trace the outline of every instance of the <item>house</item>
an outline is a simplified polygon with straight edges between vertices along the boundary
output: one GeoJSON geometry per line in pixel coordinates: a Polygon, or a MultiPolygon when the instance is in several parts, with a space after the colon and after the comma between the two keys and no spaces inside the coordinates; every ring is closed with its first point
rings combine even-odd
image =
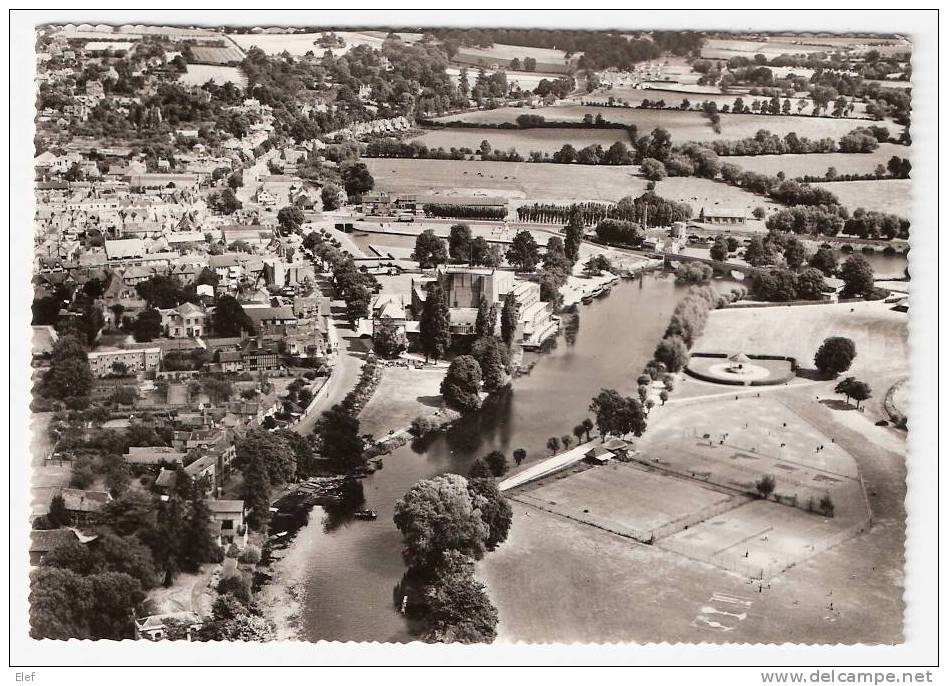
{"type": "Polygon", "coordinates": [[[605,464],[615,457],[614,453],[602,446],[597,446],[585,452],[585,459],[590,462],[597,464],[605,464]]]}
{"type": "Polygon", "coordinates": [[[30,565],[33,566],[40,564],[44,556],[50,551],[60,546],[80,541],[78,534],[73,529],[67,528],[60,528],[49,530],[34,530],[30,531],[30,546],[29,551],[30,565]]]}
{"type": "Polygon", "coordinates": [[[416,195],[396,194],[379,191],[363,194],[362,205],[364,214],[374,216],[392,216],[403,213],[417,214],[421,208],[416,195]]]}
{"type": "Polygon", "coordinates": [[[298,320],[291,305],[274,306],[268,306],[245,305],[244,311],[253,323],[255,333],[267,337],[283,337],[295,333],[298,320]]]}
{"type": "Polygon", "coordinates": [[[743,208],[732,208],[714,207],[708,210],[702,210],[703,220],[699,217],[699,221],[709,224],[724,225],[742,225],[746,223],[747,219],[747,210],[743,208]]]}
{"type": "Polygon", "coordinates": [[[279,350],[279,345],[277,341],[265,341],[260,338],[250,338],[245,341],[240,350],[241,361],[244,371],[252,372],[278,371],[281,367],[281,362],[279,350]]]}
{"type": "Polygon", "coordinates": [[[102,507],[112,500],[111,495],[105,491],[90,491],[68,488],[62,488],[51,493],[51,498],[60,495],[63,499],[72,526],[85,526],[97,523],[102,507]]]}
{"type": "Polygon", "coordinates": [[[219,544],[228,545],[235,542],[242,548],[247,542],[247,529],[244,519],[244,500],[224,500],[210,499],[205,501],[210,513],[211,522],[219,522],[221,526],[219,544]]]}
{"type": "Polygon", "coordinates": [[[169,637],[178,638],[178,632],[183,632],[185,639],[190,641],[192,636],[203,624],[201,619],[193,612],[186,611],[157,615],[153,615],[135,619],[135,638],[153,641],[159,641],[169,637]]]}
{"type": "Polygon", "coordinates": [[[140,264],[146,253],[145,240],[138,238],[130,238],[128,239],[108,239],[104,240],[106,257],[109,264],[135,263],[136,261],[140,264]]]}
{"type": "Polygon", "coordinates": [[[174,309],[159,310],[162,318],[162,325],[165,335],[171,338],[200,337],[204,335],[206,327],[207,314],[203,307],[186,301],[174,309]]]}
{"type": "Polygon", "coordinates": [[[161,348],[156,346],[138,348],[112,349],[101,349],[92,351],[87,354],[90,369],[95,377],[103,378],[110,375],[123,366],[126,374],[150,373],[155,371],[159,368],[162,356],[161,348]]]}

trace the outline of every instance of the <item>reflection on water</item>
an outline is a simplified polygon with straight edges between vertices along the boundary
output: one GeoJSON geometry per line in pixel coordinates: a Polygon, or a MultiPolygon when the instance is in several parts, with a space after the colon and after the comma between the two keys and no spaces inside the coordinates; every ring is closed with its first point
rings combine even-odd
{"type": "Polygon", "coordinates": [[[583,318],[573,314],[564,324],[564,341],[542,356],[529,375],[518,378],[512,388],[491,398],[480,412],[456,423],[449,431],[401,447],[385,458],[385,469],[363,480],[365,505],[379,512],[377,521],[339,520],[340,526],[326,525],[327,511],[317,520],[316,507],[312,521],[321,521],[323,526],[309,526],[300,531],[296,543],[312,551],[307,566],[300,637],[308,640],[407,641],[413,638],[405,616],[399,610],[399,583],[405,574],[398,531],[392,521],[394,503],[418,480],[447,472],[466,474],[472,461],[496,448],[510,457],[516,448],[525,448],[528,461],[546,457],[545,444],[549,436],[566,434],[588,414],[589,401],[603,387],[613,387],[625,394],[635,392],[637,376],[651,355],[677,302],[686,289],[664,275],[644,275],[637,283],[626,281],[616,284],[611,295],[580,308],[583,318]]]}

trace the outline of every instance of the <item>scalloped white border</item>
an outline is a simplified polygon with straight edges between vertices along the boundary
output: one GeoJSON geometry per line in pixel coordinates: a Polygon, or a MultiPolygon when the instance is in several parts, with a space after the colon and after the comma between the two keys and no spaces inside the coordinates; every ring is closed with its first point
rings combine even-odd
{"type": "MultiPolygon", "coordinates": [[[[797,5],[793,10],[555,10],[540,8],[525,10],[374,10],[130,11],[111,1],[98,10],[17,10],[6,16],[10,26],[11,207],[9,270],[11,303],[8,337],[11,347],[12,363],[10,412],[12,484],[8,483],[12,537],[10,631],[13,665],[218,665],[217,669],[257,665],[572,665],[577,664],[614,665],[926,665],[937,661],[936,547],[937,381],[933,368],[936,351],[937,159],[937,16],[930,11],[820,10],[797,5]],[[231,23],[265,24],[294,23],[345,25],[496,25],[553,28],[649,28],[878,31],[907,33],[913,42],[913,190],[915,197],[910,265],[913,280],[910,337],[912,353],[912,427],[909,444],[905,643],[899,646],[701,645],[548,645],[434,646],[417,643],[402,645],[372,643],[186,644],[135,642],[36,642],[27,638],[27,580],[26,545],[29,469],[28,363],[29,285],[31,259],[33,82],[33,25],[51,22],[212,24],[231,23]]],[[[240,669],[226,673],[190,670],[187,680],[227,678],[232,684],[294,677],[290,673],[240,669]]],[[[125,670],[55,670],[57,676],[80,682],[118,679],[125,670]]],[[[690,670],[679,676],[712,684],[732,678],[734,671],[690,670]]],[[[158,671],[123,675],[144,683],[166,683],[171,675],[158,671]]],[[[657,669],[644,683],[667,679],[672,675],[657,669]]],[[[369,678],[391,681],[393,672],[372,672],[369,678]]],[[[751,670],[751,683],[760,683],[759,670],[751,670]]],[[[563,680],[577,676],[571,672],[559,672],[563,680]]]]}

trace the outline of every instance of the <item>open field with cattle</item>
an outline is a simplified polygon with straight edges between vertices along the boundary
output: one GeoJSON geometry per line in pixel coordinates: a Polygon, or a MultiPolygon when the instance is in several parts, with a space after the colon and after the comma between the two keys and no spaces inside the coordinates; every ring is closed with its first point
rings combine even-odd
{"type": "MultiPolygon", "coordinates": [[[[781,136],[791,132],[810,138],[839,138],[865,122],[859,120],[818,117],[746,114],[721,114],[721,134],[716,134],[704,113],[689,111],[639,109],[634,108],[565,104],[531,108],[509,107],[447,115],[441,120],[486,123],[514,122],[520,114],[534,114],[543,116],[548,121],[582,121],[586,114],[600,115],[607,121],[636,126],[640,136],[657,127],[663,127],[670,131],[674,143],[693,141],[733,140],[752,136],[762,128],[781,136]]],[[[899,131],[890,129],[894,136],[899,131]]]]}
{"type": "Polygon", "coordinates": [[[860,207],[870,210],[893,213],[906,218],[912,218],[912,181],[907,179],[891,179],[887,180],[857,181],[824,183],[813,184],[827,189],[834,193],[843,205],[852,209],[860,207]]]}
{"type": "MultiPolygon", "coordinates": [[[[391,159],[365,159],[366,163],[376,180],[376,187],[383,191],[452,196],[500,196],[509,199],[512,217],[517,206],[529,203],[563,203],[597,201],[614,202],[628,195],[635,197],[645,192],[648,181],[640,176],[636,166],[570,165],[535,163],[391,159]]],[[[696,216],[704,209],[723,208],[733,209],[742,208],[749,214],[757,206],[769,207],[774,204],[768,199],[733,186],[698,177],[668,177],[657,184],[657,191],[662,197],[688,203],[696,216]]],[[[750,218],[746,228],[761,228],[764,224],[750,218]]]]}
{"type": "Polygon", "coordinates": [[[506,151],[513,148],[526,158],[531,151],[538,151],[552,154],[557,151],[565,144],[569,144],[578,150],[586,146],[600,144],[604,149],[618,141],[630,145],[629,135],[624,130],[568,129],[550,129],[498,130],[449,128],[445,129],[426,130],[424,134],[412,140],[426,145],[431,148],[443,147],[446,151],[452,148],[467,148],[476,151],[483,140],[487,140],[493,149],[506,151]]]}

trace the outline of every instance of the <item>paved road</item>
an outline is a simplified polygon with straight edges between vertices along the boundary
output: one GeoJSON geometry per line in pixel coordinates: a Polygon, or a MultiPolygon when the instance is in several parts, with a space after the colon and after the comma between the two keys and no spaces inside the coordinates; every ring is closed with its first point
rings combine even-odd
{"type": "Polygon", "coordinates": [[[315,403],[308,414],[291,429],[302,434],[310,433],[319,417],[335,404],[341,402],[357,383],[366,352],[366,344],[356,336],[345,317],[345,304],[341,301],[334,301],[332,307],[332,324],[335,328],[339,343],[334,367],[328,382],[328,389],[325,395],[315,403]]]}

